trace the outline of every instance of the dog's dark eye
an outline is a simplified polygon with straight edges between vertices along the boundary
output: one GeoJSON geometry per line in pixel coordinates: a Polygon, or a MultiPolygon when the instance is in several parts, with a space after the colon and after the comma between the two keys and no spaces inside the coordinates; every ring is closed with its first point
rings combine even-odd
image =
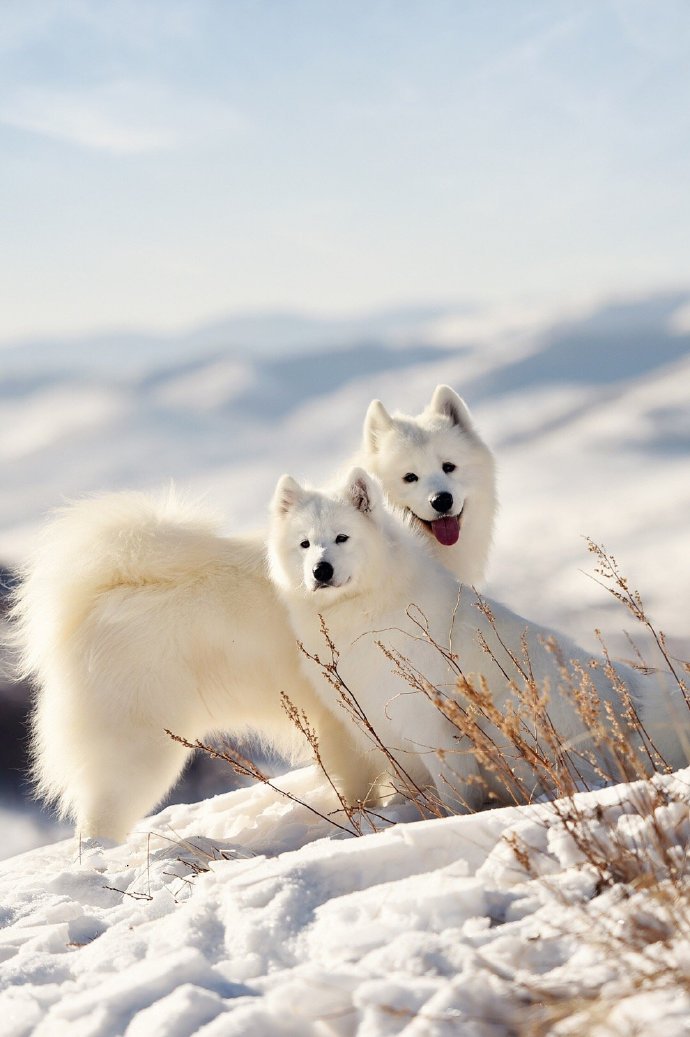
{"type": "Polygon", "coordinates": [[[454,471],[457,467],[454,463],[446,462],[442,465],[442,469],[444,473],[448,474],[454,471]]]}
{"type": "Polygon", "coordinates": [[[349,536],[345,534],[339,534],[335,539],[335,544],[341,544],[346,542],[349,540],[349,536]]]}
{"type": "Polygon", "coordinates": [[[300,543],[300,547],[304,549],[306,549],[310,547],[310,543],[309,541],[305,539],[300,543]]]}
{"type": "Polygon", "coordinates": [[[403,481],[407,483],[412,483],[418,481],[418,476],[413,473],[409,472],[403,477],[403,481]]]}

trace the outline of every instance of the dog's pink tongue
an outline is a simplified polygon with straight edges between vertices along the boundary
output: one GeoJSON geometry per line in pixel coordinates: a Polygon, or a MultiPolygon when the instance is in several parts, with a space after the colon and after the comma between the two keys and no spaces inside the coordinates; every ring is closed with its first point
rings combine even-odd
{"type": "Polygon", "coordinates": [[[431,522],[431,528],[438,542],[444,546],[452,546],[458,541],[460,529],[459,517],[442,517],[431,522]]]}

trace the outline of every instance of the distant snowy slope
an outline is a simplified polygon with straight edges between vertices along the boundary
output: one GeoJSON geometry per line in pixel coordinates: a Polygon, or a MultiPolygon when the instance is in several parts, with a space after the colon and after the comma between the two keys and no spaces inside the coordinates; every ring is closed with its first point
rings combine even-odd
{"type": "Polygon", "coordinates": [[[379,341],[403,344],[418,339],[420,328],[461,314],[471,316],[476,310],[434,306],[417,306],[350,317],[328,318],[289,312],[247,313],[233,316],[174,334],[150,334],[133,331],[98,333],[70,338],[42,339],[0,343],[0,356],[6,371],[16,376],[34,374],[39,371],[57,374],[75,369],[95,373],[140,373],[156,367],[184,364],[192,359],[204,358],[220,350],[234,356],[270,357],[292,353],[321,353],[356,342],[379,341]]]}
{"type": "Polygon", "coordinates": [[[685,638],[683,611],[690,587],[684,559],[690,555],[690,424],[690,334],[685,320],[690,293],[679,292],[603,307],[597,311],[544,324],[497,321],[432,308],[347,322],[326,322],[276,316],[233,321],[148,347],[132,337],[90,350],[89,344],[59,343],[0,351],[0,562],[20,559],[45,512],[73,495],[118,487],[157,487],[171,480],[207,496],[226,514],[228,531],[262,526],[275,479],[285,470],[316,481],[327,477],[356,449],[366,405],[379,395],[388,407],[419,411],[438,382],[448,382],[465,395],[498,458],[501,507],[491,574],[491,592],[538,620],[567,626],[577,636],[590,641],[593,624],[606,619],[607,600],[578,570],[589,566],[582,534],[604,542],[646,594],[654,614],[669,632],[685,638]],[[258,350],[248,347],[254,333],[258,350]]]}
{"type": "Polygon", "coordinates": [[[475,385],[475,394],[479,397],[485,393],[490,396],[532,387],[565,384],[588,385],[611,385],[652,372],[687,355],[690,337],[687,332],[680,331],[674,318],[687,302],[687,293],[670,293],[637,301],[611,303],[591,314],[559,323],[547,330],[541,341],[541,348],[524,357],[506,363],[486,376],[483,385],[475,385]]]}
{"type": "Polygon", "coordinates": [[[597,390],[534,391],[497,400],[485,411],[486,428],[494,430],[500,465],[502,512],[491,573],[494,591],[511,601],[518,601],[524,613],[569,628],[586,641],[597,624],[607,633],[632,624],[579,569],[593,570],[582,537],[587,535],[614,552],[633,587],[640,588],[651,615],[667,632],[685,641],[684,652],[690,647],[690,628],[686,620],[690,586],[690,361],[690,356],[653,372],[597,390]],[[535,429],[519,425],[528,412],[546,417],[535,429]],[[505,440],[499,429],[511,424],[511,414],[515,414],[514,433],[505,440]],[[560,394],[561,413],[548,414],[560,394]]]}

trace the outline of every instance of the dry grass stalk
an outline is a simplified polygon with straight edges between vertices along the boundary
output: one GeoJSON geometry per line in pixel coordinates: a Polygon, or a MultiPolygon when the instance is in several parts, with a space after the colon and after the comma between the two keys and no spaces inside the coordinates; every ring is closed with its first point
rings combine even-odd
{"type": "MultiPolygon", "coordinates": [[[[690,674],[690,662],[674,659],[669,652],[667,641],[663,631],[658,631],[647,616],[640,593],[630,588],[627,580],[621,573],[615,557],[589,538],[586,538],[588,549],[595,557],[598,563],[594,571],[596,576],[591,577],[626,608],[636,621],[646,629],[657,646],[669,671],[673,676],[682,692],[686,704],[690,709],[690,692],[688,684],[680,674],[681,670],[690,674]]],[[[640,669],[652,669],[646,665],[637,651],[640,669]]]]}
{"type": "MultiPolygon", "coordinates": [[[[422,816],[441,816],[445,813],[435,793],[430,789],[421,787],[396,756],[394,747],[388,747],[375,729],[353,691],[344,680],[338,668],[339,652],[333,641],[322,616],[320,616],[321,631],[330,657],[324,660],[319,656],[308,652],[302,643],[298,645],[304,656],[320,668],[324,677],[337,693],[338,701],[350,720],[356,724],[367,734],[373,746],[383,754],[390,768],[393,784],[393,790],[401,794],[417,808],[422,816]]],[[[365,812],[369,809],[366,802],[359,805],[365,812]]]]}
{"type": "MultiPolygon", "coordinates": [[[[519,652],[512,649],[503,637],[489,604],[477,595],[477,607],[490,626],[496,641],[514,668],[515,674],[509,673],[483,634],[478,632],[478,644],[504,677],[511,697],[501,710],[495,705],[483,677],[468,678],[461,669],[458,655],[433,637],[425,617],[416,607],[408,611],[420,638],[441,655],[456,681],[455,695],[433,687],[402,652],[390,649],[380,640],[378,645],[413,691],[427,696],[458,730],[458,742],[470,741],[490,800],[529,803],[539,791],[561,798],[603,783],[636,781],[655,773],[667,773],[671,770],[635,708],[628,686],[615,668],[598,630],[603,659],[592,659],[587,667],[575,660],[567,660],[555,638],[545,639],[544,646],[556,660],[558,677],[554,688],[539,685],[534,676],[526,636],[521,639],[519,652]],[[565,743],[549,717],[549,699],[556,692],[570,701],[590,744],[565,743]],[[610,701],[602,699],[592,677],[595,672],[604,677],[611,691],[610,701]]],[[[654,637],[687,704],[690,700],[682,673],[689,665],[669,656],[665,638],[647,617],[639,593],[630,589],[612,557],[589,540],[590,550],[596,553],[599,564],[597,572],[606,575],[613,585],[606,587],[654,637]]],[[[637,650],[636,668],[645,672],[654,672],[637,650]]]]}
{"type": "MultiPolygon", "coordinates": [[[[478,631],[479,643],[489,659],[504,675],[511,697],[500,709],[495,705],[485,680],[481,676],[470,679],[462,672],[459,656],[452,647],[452,622],[460,602],[459,596],[451,621],[447,646],[434,639],[423,611],[413,605],[407,610],[416,632],[407,635],[425,642],[439,654],[456,681],[453,693],[433,685],[402,651],[389,647],[381,637],[377,645],[412,691],[429,699],[457,730],[458,753],[472,751],[478,763],[479,775],[470,780],[481,783],[487,802],[529,803],[542,792],[561,798],[606,782],[640,780],[655,772],[667,773],[670,769],[645,727],[598,631],[603,659],[590,661],[589,667],[565,658],[555,638],[543,642],[556,661],[557,688],[540,687],[534,676],[526,635],[516,652],[504,639],[489,604],[477,595],[477,608],[488,622],[497,643],[514,668],[515,676],[508,672],[485,637],[478,631]],[[549,701],[554,691],[570,700],[589,743],[565,743],[549,718],[549,701]],[[605,677],[611,689],[613,701],[602,701],[592,677],[595,670],[605,677]]],[[[371,723],[354,689],[347,685],[339,669],[339,653],[323,619],[319,617],[327,657],[309,654],[301,644],[303,654],[321,669],[350,721],[356,723],[383,757],[392,789],[414,804],[422,816],[442,816],[447,813],[434,789],[420,785],[401,761],[401,752],[389,745],[371,723]]],[[[669,656],[664,635],[648,620],[641,598],[620,573],[615,558],[590,540],[588,544],[598,563],[596,571],[608,591],[651,633],[686,701],[690,701],[682,673],[689,665],[669,656]]],[[[381,799],[381,789],[372,789],[362,803],[346,804],[321,757],[317,733],[307,717],[283,694],[285,713],[309,746],[315,760],[335,794],[348,823],[347,830],[362,834],[362,815],[370,814],[365,830],[376,829],[377,813],[372,809],[381,799]]],[[[271,782],[254,763],[226,746],[221,750],[201,742],[190,743],[177,736],[179,742],[225,760],[240,773],[273,787],[271,782]]],[[[636,668],[651,670],[636,648],[636,668]]],[[[468,809],[460,791],[455,796],[459,811],[468,809]]]]}
{"type": "Polygon", "coordinates": [[[552,832],[560,826],[574,845],[577,870],[593,876],[591,896],[578,898],[567,883],[558,885],[541,875],[540,851],[514,835],[508,840],[526,880],[538,879],[575,919],[569,933],[582,939],[615,974],[607,979],[605,993],[600,982],[574,992],[547,981],[531,984],[518,1033],[524,1037],[536,1037],[555,1032],[585,1037],[596,1027],[598,1033],[621,1033],[611,1019],[625,998],[642,991],[680,991],[690,995],[690,976],[684,950],[690,942],[690,818],[689,787],[676,777],[671,784],[659,777],[633,785],[618,802],[605,807],[582,804],[583,797],[558,801],[551,805],[555,818],[542,821],[552,832]],[[602,910],[597,900],[606,895],[602,910]],[[568,1019],[566,1030],[557,1025],[568,1019]]]}
{"type": "Polygon", "coordinates": [[[350,836],[356,835],[361,833],[345,826],[298,797],[274,784],[270,777],[263,772],[260,767],[233,747],[226,745],[222,748],[203,742],[198,739],[193,742],[165,728],[166,734],[175,741],[189,749],[202,751],[212,758],[224,761],[237,773],[243,776],[252,778],[256,781],[267,786],[277,793],[309,811],[337,829],[350,836]]]}

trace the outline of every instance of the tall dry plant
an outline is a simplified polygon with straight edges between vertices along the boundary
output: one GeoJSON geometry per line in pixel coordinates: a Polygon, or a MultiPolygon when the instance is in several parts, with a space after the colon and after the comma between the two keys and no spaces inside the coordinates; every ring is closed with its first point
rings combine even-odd
{"type": "MultiPolygon", "coordinates": [[[[378,639],[376,644],[411,691],[426,697],[457,730],[458,752],[472,751],[480,773],[470,780],[483,786],[486,802],[526,804],[545,792],[549,797],[564,797],[611,782],[630,782],[672,770],[637,712],[629,688],[614,665],[600,631],[596,631],[602,655],[586,664],[567,658],[555,637],[546,638],[543,645],[554,658],[557,677],[555,690],[540,685],[533,672],[526,635],[516,650],[507,643],[489,604],[477,594],[476,605],[515,671],[510,674],[482,632],[477,631],[478,643],[487,656],[487,667],[497,667],[502,672],[511,696],[500,708],[495,704],[486,680],[481,676],[470,679],[462,670],[462,655],[454,651],[451,637],[446,645],[434,638],[424,615],[414,604],[406,612],[414,627],[414,634],[440,655],[455,681],[452,692],[438,687],[416,668],[408,655],[378,639]],[[587,738],[566,742],[550,720],[549,703],[554,691],[569,700],[587,738]],[[609,687],[610,695],[602,699],[594,677],[609,687]]],[[[321,617],[324,656],[304,653],[321,671],[351,722],[356,723],[385,761],[392,788],[416,805],[424,817],[446,814],[434,790],[419,785],[400,761],[401,756],[373,727],[354,690],[346,683],[339,669],[339,653],[321,617]]],[[[613,556],[591,541],[587,544],[597,560],[596,574],[603,586],[626,608],[653,639],[688,708],[690,703],[686,677],[690,665],[672,657],[665,637],[648,618],[639,593],[630,589],[613,556]]],[[[654,671],[631,640],[636,656],[631,665],[646,674],[654,671]]],[[[454,790],[458,811],[468,809],[461,792],[454,790]]],[[[451,753],[443,753],[448,770],[452,770],[451,753]]]]}
{"type": "MultiPolygon", "coordinates": [[[[477,760],[479,774],[468,779],[482,787],[486,803],[528,804],[543,794],[558,800],[606,783],[638,781],[671,770],[639,716],[626,685],[613,664],[600,632],[596,631],[603,655],[586,666],[565,656],[554,637],[544,643],[556,662],[558,694],[568,697],[588,737],[587,744],[566,743],[549,718],[550,691],[535,680],[525,635],[516,651],[505,640],[488,603],[477,594],[477,607],[488,623],[498,644],[513,664],[514,674],[509,674],[483,634],[476,633],[489,664],[502,670],[512,696],[500,710],[494,702],[484,678],[467,679],[451,640],[444,645],[432,636],[425,615],[414,605],[407,611],[417,635],[441,655],[456,684],[453,692],[435,686],[404,653],[377,640],[378,647],[410,688],[430,700],[457,730],[458,753],[471,751],[477,760]],[[604,676],[613,694],[603,701],[593,678],[604,676]]],[[[345,681],[339,669],[340,654],[321,617],[325,656],[303,653],[321,671],[349,720],[363,730],[383,762],[381,780],[360,803],[346,803],[322,761],[317,734],[308,717],[283,694],[283,707],[336,795],[340,808],[336,815],[323,815],[305,803],[301,804],[351,835],[376,830],[381,820],[380,807],[394,793],[415,805],[422,817],[442,817],[448,812],[433,787],[420,784],[401,760],[402,755],[374,728],[355,691],[345,681]]],[[[630,588],[614,557],[589,539],[587,546],[596,559],[595,578],[624,607],[652,638],[690,709],[687,679],[690,665],[672,656],[665,637],[648,618],[640,594],[630,588]]],[[[239,773],[264,783],[291,799],[293,794],[281,791],[260,768],[227,744],[220,747],[171,734],[178,742],[224,760],[239,773]]],[[[631,639],[635,655],[632,665],[647,674],[653,670],[631,639]]],[[[460,790],[446,789],[446,803],[453,793],[459,813],[469,809],[460,790]]],[[[445,751],[446,769],[452,772],[452,760],[445,751]]]]}

